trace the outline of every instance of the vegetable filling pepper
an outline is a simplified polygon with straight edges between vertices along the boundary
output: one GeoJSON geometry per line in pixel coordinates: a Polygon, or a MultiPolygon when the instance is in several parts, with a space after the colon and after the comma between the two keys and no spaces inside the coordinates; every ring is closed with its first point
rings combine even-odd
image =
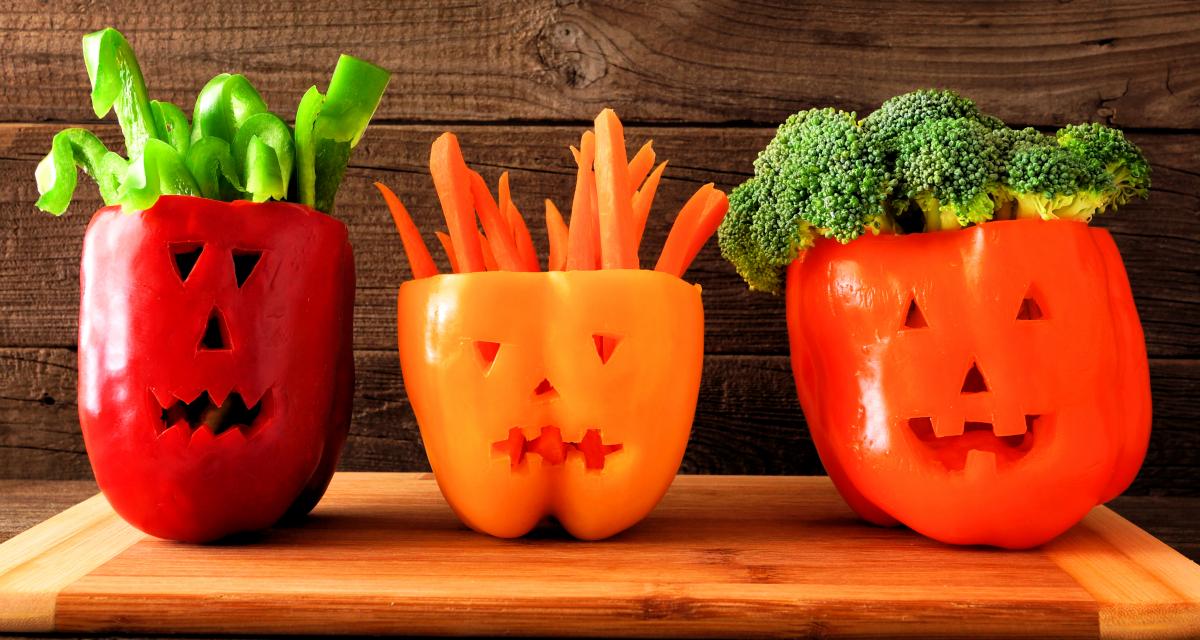
{"type": "Polygon", "coordinates": [[[83,48],[97,116],[115,112],[125,138],[125,157],[111,150],[85,129],[68,129],[54,136],[49,153],[37,168],[38,207],[56,215],[64,213],[73,197],[79,167],[92,176],[106,205],[94,215],[83,242],[79,344],[79,411],[85,442],[98,483],[115,510],[138,529],[165,538],[199,543],[270,526],[287,515],[303,515],[315,506],[331,480],[348,430],[354,381],[351,339],[355,272],[346,226],[328,216],[351,149],[358,143],[388,81],[388,72],[345,55],[339,60],[326,94],[311,88],[300,105],[294,129],[272,112],[243,75],[219,74],[199,92],[191,120],[173,104],[150,100],[134,52],[119,31],[107,29],[85,36],[83,48]]]}

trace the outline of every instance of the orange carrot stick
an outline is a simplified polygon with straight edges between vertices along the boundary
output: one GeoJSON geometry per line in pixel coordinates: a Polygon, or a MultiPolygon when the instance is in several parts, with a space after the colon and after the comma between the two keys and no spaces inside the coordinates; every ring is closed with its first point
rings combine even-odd
{"type": "Polygon", "coordinates": [[[453,242],[449,234],[437,230],[436,235],[440,242],[448,258],[453,273],[460,273],[458,265],[453,242]]]}
{"type": "Polygon", "coordinates": [[[646,224],[659,184],[667,163],[665,160],[649,176],[643,185],[635,194],[633,200],[634,222],[633,226],[635,247],[640,248],[646,224]]]}
{"type": "Polygon", "coordinates": [[[447,223],[449,234],[456,252],[458,266],[466,273],[485,270],[481,247],[479,243],[469,171],[464,161],[458,141],[454,134],[448,132],[443,134],[433,143],[430,154],[430,170],[447,223]]]}
{"type": "Polygon", "coordinates": [[[599,246],[595,212],[592,203],[594,180],[593,168],[595,139],[592,131],[586,131],[581,138],[580,149],[570,148],[577,164],[577,174],[569,227],[567,265],[567,270],[592,270],[597,268],[599,246]]]}
{"type": "Polygon", "coordinates": [[[478,234],[485,265],[488,271],[498,271],[500,268],[491,247],[491,244],[483,232],[479,231],[478,234]]]}
{"type": "Polygon", "coordinates": [[[483,178],[476,171],[470,171],[470,177],[473,202],[494,256],[497,266],[496,270],[523,271],[522,262],[516,248],[511,241],[511,230],[504,216],[498,208],[483,178]]]}
{"type": "Polygon", "coordinates": [[[548,240],[549,244],[548,271],[565,271],[566,263],[568,236],[568,230],[560,212],[551,200],[547,199],[545,203],[546,212],[545,216],[548,240]]]}
{"type": "Polygon", "coordinates": [[[716,231],[728,210],[728,200],[726,194],[719,190],[713,190],[710,195],[702,213],[698,218],[687,236],[688,240],[684,260],[675,276],[682,277],[706,243],[716,231]]]}
{"type": "Polygon", "coordinates": [[[714,187],[711,182],[702,187],[687,201],[678,214],[669,233],[655,270],[680,275],[684,266],[692,232],[703,213],[714,187]]]}
{"type": "Polygon", "coordinates": [[[516,252],[525,270],[530,271],[540,271],[540,265],[526,224],[523,217],[512,200],[509,184],[508,171],[502,173],[499,186],[502,213],[511,229],[511,238],[514,244],[516,252]]]}
{"type": "Polygon", "coordinates": [[[604,109],[595,120],[596,147],[595,168],[595,178],[597,194],[597,213],[600,236],[602,269],[634,269],[638,267],[637,253],[633,250],[631,230],[633,222],[632,203],[633,192],[630,185],[622,125],[612,109],[604,109]]]}
{"type": "Polygon", "coordinates": [[[645,180],[650,171],[653,167],[656,158],[655,153],[652,147],[652,141],[647,141],[641,148],[630,162],[628,171],[630,179],[630,184],[631,188],[636,190],[645,180]]]}
{"type": "Polygon", "coordinates": [[[439,274],[438,270],[423,239],[405,207],[395,194],[386,186],[379,182],[373,183],[384,198],[401,239],[414,280],[439,274]]]}

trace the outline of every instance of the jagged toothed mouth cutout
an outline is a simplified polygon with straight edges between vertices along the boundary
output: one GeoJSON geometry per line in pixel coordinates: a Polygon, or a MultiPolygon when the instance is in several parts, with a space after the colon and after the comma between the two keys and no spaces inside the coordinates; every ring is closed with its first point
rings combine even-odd
{"type": "Polygon", "coordinates": [[[1024,431],[1013,433],[1014,429],[1008,428],[1006,435],[997,435],[992,422],[964,421],[960,433],[938,435],[935,431],[932,419],[928,417],[910,418],[907,422],[909,428],[919,441],[931,451],[936,459],[949,471],[962,471],[975,459],[982,461],[994,461],[997,466],[1015,463],[1028,455],[1036,440],[1047,437],[1051,422],[1046,415],[1024,415],[1024,431]]]}
{"type": "Polygon", "coordinates": [[[540,456],[545,463],[551,465],[563,465],[570,454],[577,452],[582,455],[587,469],[598,471],[604,469],[606,457],[622,450],[623,444],[608,444],[603,442],[599,429],[589,429],[578,442],[564,442],[559,428],[552,426],[541,427],[539,435],[532,439],[527,438],[519,427],[511,428],[507,438],[492,444],[493,453],[507,456],[513,469],[520,467],[530,454],[540,456]]]}
{"type": "Polygon", "coordinates": [[[170,402],[164,403],[157,399],[153,401],[161,410],[161,420],[156,426],[159,438],[173,429],[183,429],[190,439],[195,432],[201,429],[207,429],[215,436],[236,432],[247,438],[266,422],[269,416],[269,390],[255,402],[248,404],[239,391],[232,391],[219,403],[205,389],[190,401],[176,397],[170,402]]]}

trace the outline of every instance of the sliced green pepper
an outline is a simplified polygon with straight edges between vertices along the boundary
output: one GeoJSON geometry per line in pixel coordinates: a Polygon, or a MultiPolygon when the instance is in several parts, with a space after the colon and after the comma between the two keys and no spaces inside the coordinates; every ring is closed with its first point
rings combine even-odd
{"type": "Polygon", "coordinates": [[[155,123],[143,77],[132,48],[121,33],[110,27],[87,35],[83,39],[83,50],[85,63],[92,87],[92,103],[95,114],[102,119],[111,109],[115,111],[124,136],[127,156],[132,157],[139,155],[147,140],[155,136],[155,123]]]}
{"type": "Polygon", "coordinates": [[[125,210],[143,210],[152,206],[161,195],[171,194],[201,196],[198,186],[182,157],[170,144],[155,138],[147,140],[142,154],[130,162],[119,196],[119,200],[125,210]]]}
{"type": "Polygon", "coordinates": [[[101,196],[106,204],[114,204],[117,200],[120,183],[124,176],[126,162],[119,155],[108,150],[102,141],[88,130],[77,128],[71,128],[59,132],[53,139],[50,153],[38,164],[35,174],[40,196],[35,205],[39,208],[56,215],[64,213],[70,202],[77,184],[77,167],[81,168],[97,182],[101,196]]]}

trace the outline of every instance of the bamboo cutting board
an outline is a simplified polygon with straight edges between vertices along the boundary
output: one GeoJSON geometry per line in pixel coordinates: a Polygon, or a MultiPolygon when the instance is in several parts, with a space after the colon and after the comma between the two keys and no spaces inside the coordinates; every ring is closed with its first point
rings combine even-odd
{"type": "Polygon", "coordinates": [[[575,543],[550,528],[515,542],[493,539],[464,529],[443,502],[434,481],[428,475],[340,473],[323,502],[303,526],[277,529],[237,544],[190,546],[147,538],[121,522],[99,495],[0,545],[0,631],[183,633],[492,634],[606,636],[859,637],[863,636],[1200,637],[1200,567],[1104,507],[1096,508],[1080,525],[1046,548],[1025,553],[943,546],[901,529],[882,529],[863,524],[841,503],[828,478],[681,476],[657,510],[643,523],[609,542],[575,543]]]}

